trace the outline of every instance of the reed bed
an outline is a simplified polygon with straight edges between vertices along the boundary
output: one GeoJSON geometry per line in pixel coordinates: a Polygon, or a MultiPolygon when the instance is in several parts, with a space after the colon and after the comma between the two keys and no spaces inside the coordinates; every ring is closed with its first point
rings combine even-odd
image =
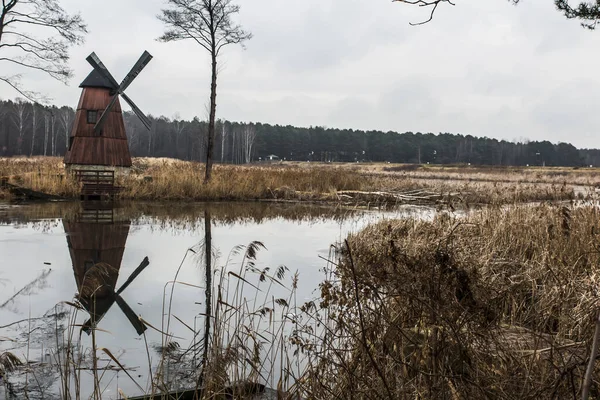
{"type": "MultiPolygon", "coordinates": [[[[204,164],[171,159],[135,158],[130,174],[118,178],[118,184],[123,188],[119,197],[124,200],[168,201],[255,201],[259,200],[324,202],[351,205],[389,205],[409,203],[430,204],[449,204],[454,207],[475,204],[510,204],[517,202],[582,199],[594,195],[595,174],[586,170],[530,170],[503,168],[502,173],[490,172],[486,169],[427,167],[411,166],[408,171],[390,172],[379,164],[374,165],[299,163],[257,164],[245,165],[215,165],[212,182],[203,185],[204,164]]],[[[0,177],[8,178],[9,183],[69,199],[78,197],[80,188],[70,175],[65,174],[62,159],[46,157],[0,159],[0,177]]],[[[13,200],[9,192],[0,189],[0,199],[13,200]]]]}
{"type": "Polygon", "coordinates": [[[364,166],[369,170],[403,176],[413,179],[429,179],[498,182],[515,182],[527,184],[543,183],[559,185],[566,183],[574,185],[591,186],[598,186],[600,182],[600,168],[578,167],[542,167],[536,166],[532,167],[490,166],[446,165],[425,165],[411,164],[389,165],[376,164],[372,166],[364,166]]]}
{"type": "MultiPolygon", "coordinates": [[[[65,175],[65,170],[61,158],[55,157],[32,157],[30,158],[0,158],[0,178],[8,178],[8,183],[28,188],[41,193],[69,198],[75,198],[79,196],[80,188],[78,184],[72,179],[65,175]]],[[[4,197],[9,200],[13,198],[6,189],[0,189],[0,198],[4,197]]]]}
{"type": "MultiPolygon", "coordinates": [[[[337,254],[330,278],[321,285],[321,300],[304,308],[323,327],[318,340],[310,330],[303,336],[303,348],[311,361],[301,385],[306,398],[483,399],[579,399],[599,309],[600,249],[599,209],[597,204],[580,206],[554,206],[542,205],[489,209],[458,219],[443,212],[431,222],[412,220],[385,221],[368,227],[336,248],[337,254]]],[[[600,396],[600,372],[595,370],[591,398],[600,396]]]]}
{"type": "Polygon", "coordinates": [[[283,199],[295,200],[311,199],[340,190],[371,190],[387,179],[366,179],[359,173],[349,173],[333,168],[318,168],[312,169],[267,167],[255,165],[249,166],[216,165],[213,170],[213,177],[209,184],[203,184],[204,164],[179,161],[158,163],[147,166],[141,160],[133,165],[135,173],[123,179],[124,190],[122,194],[123,198],[146,200],[238,200],[283,199]]]}

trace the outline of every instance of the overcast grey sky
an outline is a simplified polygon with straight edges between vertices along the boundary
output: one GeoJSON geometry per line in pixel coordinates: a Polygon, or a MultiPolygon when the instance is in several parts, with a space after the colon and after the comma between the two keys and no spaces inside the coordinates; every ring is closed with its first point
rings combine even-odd
{"type": "MultiPolygon", "coordinates": [[[[221,58],[217,104],[218,117],[230,120],[380,130],[463,133],[509,140],[519,139],[565,141],[580,147],[600,147],[598,116],[600,108],[600,32],[590,32],[556,12],[552,0],[528,0],[515,7],[505,0],[457,0],[457,6],[439,7],[434,20],[428,25],[413,27],[408,24],[428,18],[427,10],[385,0],[238,0],[242,8],[237,20],[255,36],[244,49],[228,47],[221,58]]],[[[208,54],[194,42],[160,43],[155,40],[164,29],[156,17],[166,0],[62,0],[63,7],[71,12],[80,11],[90,30],[85,44],[71,52],[75,76],[68,87],[44,75],[27,72],[24,81],[28,88],[49,94],[56,104],[76,106],[80,91],[77,86],[91,70],[84,58],[94,50],[119,81],[145,49],[155,58],[126,91],[143,111],[156,115],[206,118],[210,77],[208,54]]],[[[17,95],[4,84],[0,89],[0,98],[13,98],[17,95]]]]}

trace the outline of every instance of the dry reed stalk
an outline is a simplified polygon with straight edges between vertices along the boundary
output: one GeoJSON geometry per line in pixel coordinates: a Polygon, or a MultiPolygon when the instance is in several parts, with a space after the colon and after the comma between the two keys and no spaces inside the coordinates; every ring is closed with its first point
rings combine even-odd
{"type": "MultiPolygon", "coordinates": [[[[343,246],[340,262],[333,272],[334,278],[322,285],[321,313],[311,313],[327,333],[316,338],[306,332],[304,346],[311,359],[301,386],[306,398],[348,397],[365,398],[393,398],[573,398],[579,395],[593,335],[595,318],[600,298],[598,290],[600,251],[599,211],[596,205],[564,208],[540,205],[527,207],[490,208],[460,220],[444,213],[431,222],[410,220],[386,221],[368,227],[348,239],[351,255],[343,246]],[[373,377],[382,372],[389,387],[373,377]],[[360,351],[367,343],[368,352],[360,351]]],[[[600,394],[597,384],[593,384],[591,392],[594,397],[600,394]]],[[[600,381],[600,370],[593,373],[593,382],[600,381]]]]}

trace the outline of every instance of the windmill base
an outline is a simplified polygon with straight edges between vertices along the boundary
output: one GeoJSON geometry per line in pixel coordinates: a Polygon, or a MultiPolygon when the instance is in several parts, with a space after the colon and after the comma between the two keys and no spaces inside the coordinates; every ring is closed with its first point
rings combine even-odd
{"type": "Polygon", "coordinates": [[[122,187],[116,185],[115,179],[121,171],[116,170],[114,166],[113,169],[107,169],[100,166],[91,166],[97,168],[90,168],[87,166],[77,165],[77,169],[72,165],[67,170],[76,180],[81,186],[81,200],[87,201],[90,200],[113,200],[118,194],[121,191],[122,187]]]}
{"type": "Polygon", "coordinates": [[[65,164],[65,169],[67,173],[74,173],[77,171],[113,171],[115,176],[128,176],[131,171],[131,167],[114,166],[104,165],[95,165],[73,164],[65,164]]]}

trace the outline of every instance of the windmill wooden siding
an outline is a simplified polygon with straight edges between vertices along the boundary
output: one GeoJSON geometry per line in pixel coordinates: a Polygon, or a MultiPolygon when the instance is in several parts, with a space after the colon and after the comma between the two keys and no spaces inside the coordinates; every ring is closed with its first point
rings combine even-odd
{"type": "Polygon", "coordinates": [[[79,102],[74,123],[69,140],[69,146],[63,162],[68,165],[101,166],[130,167],[132,163],[127,140],[120,104],[118,99],[113,107],[101,133],[94,134],[94,123],[88,123],[87,116],[87,111],[97,111],[98,119],[112,99],[110,89],[103,87],[84,87],[79,102]]]}

